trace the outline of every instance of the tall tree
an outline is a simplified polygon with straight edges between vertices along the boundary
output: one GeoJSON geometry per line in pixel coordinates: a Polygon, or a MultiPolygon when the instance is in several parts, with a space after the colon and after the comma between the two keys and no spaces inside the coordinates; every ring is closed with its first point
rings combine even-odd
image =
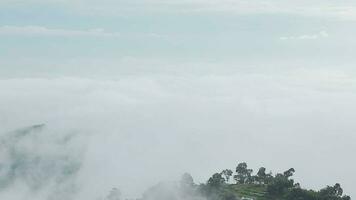
{"type": "Polygon", "coordinates": [[[225,180],[220,173],[216,173],[210,178],[209,179],[207,183],[207,185],[214,188],[218,188],[222,186],[223,184],[224,186],[225,180]]]}
{"type": "Polygon", "coordinates": [[[295,171],[295,169],[294,168],[290,168],[290,169],[286,171],[283,173],[285,177],[289,178],[290,177],[294,175],[295,171]]]}
{"type": "Polygon", "coordinates": [[[251,173],[252,175],[253,170],[247,168],[247,164],[244,162],[241,163],[240,162],[236,168],[236,173],[237,173],[234,177],[234,178],[237,182],[238,183],[243,184],[247,183],[251,183],[253,181],[252,178],[251,173]]]}
{"type": "Polygon", "coordinates": [[[233,171],[229,169],[226,169],[222,171],[221,174],[224,178],[227,183],[229,182],[231,175],[232,177],[233,171]]]}
{"type": "Polygon", "coordinates": [[[265,184],[266,183],[266,179],[267,175],[266,172],[266,168],[263,167],[259,168],[259,169],[256,176],[256,180],[261,184],[261,183],[265,184]]]}
{"type": "Polygon", "coordinates": [[[322,200],[350,200],[351,198],[349,196],[345,195],[343,197],[343,189],[342,189],[340,184],[338,183],[337,183],[333,186],[329,186],[319,191],[320,195],[319,199],[322,200]]]}

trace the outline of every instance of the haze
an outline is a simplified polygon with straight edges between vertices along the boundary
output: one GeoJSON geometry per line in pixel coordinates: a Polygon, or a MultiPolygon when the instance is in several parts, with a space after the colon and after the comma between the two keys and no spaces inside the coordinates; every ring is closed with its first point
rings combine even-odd
{"type": "MultiPolygon", "coordinates": [[[[95,199],[106,194],[113,187],[120,188],[124,197],[138,198],[148,187],[161,181],[177,180],[185,172],[191,173],[197,182],[204,182],[212,173],[227,168],[235,168],[238,162],[247,161],[254,170],[263,165],[269,170],[278,171],[292,167],[296,169],[296,179],[302,181],[306,187],[317,188],[339,181],[350,197],[355,197],[356,162],[353,155],[356,150],[356,74],[354,50],[356,46],[356,4],[351,1],[282,1],[174,0],[114,1],[110,0],[6,1],[1,0],[0,5],[0,135],[5,142],[12,131],[40,124],[46,124],[37,139],[26,140],[26,148],[35,155],[56,159],[62,155],[80,162],[77,173],[69,181],[78,188],[68,199],[95,199]],[[74,134],[76,139],[61,147],[57,147],[58,139],[74,134]]],[[[29,193],[39,199],[53,189],[48,187],[35,192],[22,181],[23,177],[19,176],[14,185],[0,191],[0,198],[23,200],[29,193]]],[[[0,154],[2,162],[12,159],[0,154]]]]}

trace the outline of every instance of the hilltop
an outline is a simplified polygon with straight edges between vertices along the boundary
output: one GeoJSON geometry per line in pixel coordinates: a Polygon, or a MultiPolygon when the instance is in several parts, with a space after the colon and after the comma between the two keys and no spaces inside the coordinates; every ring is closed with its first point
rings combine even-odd
{"type": "Polygon", "coordinates": [[[300,183],[294,181],[293,176],[295,172],[294,168],[291,168],[281,173],[272,174],[272,172],[266,173],[266,168],[260,167],[256,174],[253,174],[253,170],[248,168],[246,163],[242,162],[236,167],[235,172],[229,169],[224,170],[221,172],[213,174],[206,183],[199,184],[195,184],[191,175],[187,173],[183,175],[179,183],[175,185],[169,185],[161,183],[149,189],[143,196],[143,200],[229,200],[312,200],[351,200],[350,196],[344,195],[344,192],[339,183],[337,183],[332,186],[327,186],[317,191],[303,188],[300,183]]]}

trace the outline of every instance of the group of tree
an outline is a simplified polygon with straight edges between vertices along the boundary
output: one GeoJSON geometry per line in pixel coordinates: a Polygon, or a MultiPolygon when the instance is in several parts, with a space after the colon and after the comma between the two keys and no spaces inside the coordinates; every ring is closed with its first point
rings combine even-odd
{"type": "MultiPolygon", "coordinates": [[[[277,173],[267,172],[265,167],[260,167],[254,175],[253,170],[248,168],[247,163],[243,162],[238,164],[235,170],[226,169],[218,173],[214,173],[205,183],[199,184],[194,183],[193,177],[187,173],[183,174],[179,182],[172,182],[166,183],[162,182],[152,187],[145,192],[141,200],[238,200],[244,197],[250,197],[246,199],[261,200],[352,200],[349,196],[343,194],[343,190],[338,183],[333,186],[328,186],[318,191],[303,189],[300,184],[294,181],[293,176],[295,172],[293,167],[281,173],[277,173]]],[[[120,193],[117,189],[113,189],[106,199],[109,200],[120,200],[120,193]]]]}
{"type": "Polygon", "coordinates": [[[233,200],[240,199],[236,192],[237,188],[255,187],[261,188],[263,192],[263,196],[258,198],[265,200],[339,200],[352,200],[349,196],[343,194],[343,190],[338,182],[333,186],[328,186],[318,191],[303,189],[300,185],[294,181],[293,176],[295,172],[294,168],[290,168],[282,173],[272,174],[272,172],[267,173],[265,167],[259,168],[256,174],[253,174],[253,170],[248,168],[247,163],[243,162],[238,164],[235,170],[235,174],[231,169],[226,169],[219,173],[216,173],[211,176],[205,184],[198,185],[202,195],[203,193],[208,200],[233,200]],[[231,181],[232,176],[234,181],[231,181]]]}

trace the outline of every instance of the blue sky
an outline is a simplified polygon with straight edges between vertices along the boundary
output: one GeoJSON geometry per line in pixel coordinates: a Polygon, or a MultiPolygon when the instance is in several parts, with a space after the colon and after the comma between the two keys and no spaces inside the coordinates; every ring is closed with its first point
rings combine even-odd
{"type": "MultiPolygon", "coordinates": [[[[104,194],[112,187],[119,187],[127,197],[138,197],[149,186],[160,180],[174,180],[186,171],[191,172],[198,182],[202,182],[216,170],[235,167],[238,161],[247,161],[255,169],[263,164],[268,170],[279,171],[295,166],[297,172],[296,179],[308,187],[317,188],[340,182],[347,193],[354,197],[356,163],[353,155],[356,150],[355,126],[356,110],[356,58],[354,53],[356,46],[356,1],[350,0],[175,0],[0,0],[0,127],[6,131],[37,124],[45,123],[52,130],[67,132],[77,131],[82,137],[79,142],[86,150],[77,182],[81,189],[76,199],[83,199],[104,194]]],[[[10,199],[17,187],[0,194],[0,198],[10,199]]],[[[46,148],[39,145],[38,151],[46,152],[46,148]]],[[[42,199],[33,193],[33,199],[42,199]]],[[[26,193],[18,195],[28,198],[26,193]]],[[[13,200],[27,199],[19,197],[13,200]]]]}

